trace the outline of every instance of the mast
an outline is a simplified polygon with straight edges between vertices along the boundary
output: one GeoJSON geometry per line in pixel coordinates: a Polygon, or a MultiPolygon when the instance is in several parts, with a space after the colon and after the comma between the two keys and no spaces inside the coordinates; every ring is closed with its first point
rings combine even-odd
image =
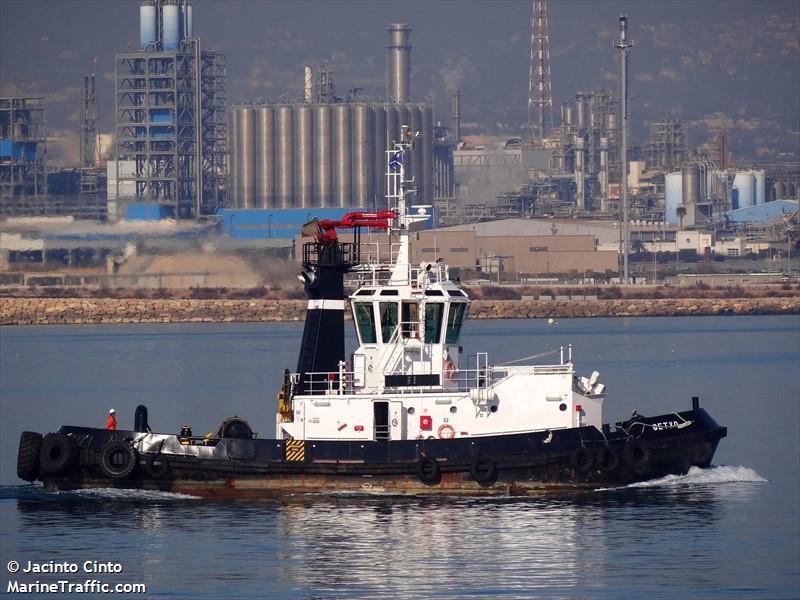
{"type": "Polygon", "coordinates": [[[628,118],[628,56],[633,45],[627,38],[627,16],[623,15],[619,19],[619,39],[616,45],[619,55],[620,87],[620,110],[621,142],[620,147],[621,169],[620,181],[622,212],[622,257],[623,261],[622,278],[623,285],[629,283],[628,255],[630,244],[629,239],[628,198],[628,118]]]}
{"type": "Polygon", "coordinates": [[[394,149],[387,151],[387,199],[389,207],[396,210],[399,233],[399,245],[393,269],[391,273],[390,284],[400,284],[409,282],[410,255],[408,229],[410,223],[406,203],[406,184],[412,182],[405,179],[405,169],[406,151],[413,147],[413,142],[405,141],[411,138],[411,133],[408,126],[403,125],[401,129],[401,140],[393,143],[394,149]]]}

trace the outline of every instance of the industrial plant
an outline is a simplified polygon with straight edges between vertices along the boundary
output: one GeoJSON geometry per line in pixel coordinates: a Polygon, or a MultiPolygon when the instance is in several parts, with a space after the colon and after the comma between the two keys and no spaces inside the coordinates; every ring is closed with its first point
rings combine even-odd
{"type": "Polygon", "coordinates": [[[774,245],[797,239],[800,164],[741,165],[731,153],[725,129],[714,130],[705,145],[690,144],[689,123],[670,114],[651,122],[646,140],[631,140],[628,56],[636,51],[625,16],[620,17],[618,36],[607,52],[618,60],[617,88],[579,86],[556,93],[571,100],[555,105],[551,74],[549,5],[546,0],[531,1],[527,120],[516,138],[467,134],[461,110],[473,100],[459,90],[451,90],[449,114],[437,114],[432,99],[412,94],[412,23],[388,23],[385,46],[365,50],[386,57],[385,90],[365,90],[335,79],[335,65],[325,60],[305,66],[272,97],[228,102],[226,57],[195,32],[191,0],[142,0],[138,8],[138,41],[133,49],[114,55],[114,101],[98,99],[94,73],[83,76],[80,109],[80,163],[73,166],[48,166],[45,97],[0,97],[0,213],[3,235],[0,251],[2,263],[61,260],[74,264],[89,255],[96,263],[131,251],[131,223],[157,236],[167,225],[187,238],[214,238],[209,247],[290,257],[299,227],[313,216],[333,218],[352,210],[386,209],[385,153],[406,126],[414,139],[406,172],[412,179],[411,203],[433,206],[436,231],[418,235],[416,252],[425,259],[444,256],[463,267],[516,279],[549,273],[586,271],[631,282],[628,259],[690,251],[696,255],[755,256],[774,245]],[[113,114],[113,146],[105,157],[99,150],[98,106],[113,114]],[[458,232],[471,231],[477,243],[441,245],[458,232]],[[19,217],[69,219],[70,225],[32,224],[19,217]],[[97,223],[107,223],[98,243],[97,223]]]}
{"type": "Polygon", "coordinates": [[[233,207],[240,209],[270,209],[350,207],[377,210],[386,206],[385,152],[400,136],[401,126],[406,125],[417,135],[407,171],[414,180],[417,203],[430,203],[434,197],[433,152],[434,123],[432,104],[411,102],[410,81],[411,59],[410,27],[406,24],[393,24],[388,27],[388,101],[360,99],[356,90],[351,90],[342,97],[337,94],[332,72],[323,62],[314,73],[312,66],[306,66],[303,75],[302,95],[299,101],[236,105],[232,109],[231,152],[233,207]]]}

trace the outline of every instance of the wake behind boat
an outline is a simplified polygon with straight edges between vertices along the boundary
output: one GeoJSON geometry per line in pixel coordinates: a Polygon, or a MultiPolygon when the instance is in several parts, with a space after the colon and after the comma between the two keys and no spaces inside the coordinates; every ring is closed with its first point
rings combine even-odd
{"type": "Polygon", "coordinates": [[[620,485],[688,472],[692,466],[708,467],[725,432],[693,397],[691,409],[648,417],[636,414],[613,429],[602,420],[606,391],[597,371],[583,377],[576,372],[570,347],[562,348],[557,365],[494,366],[482,351],[466,359],[458,342],[470,302],[442,261],[412,265],[409,256],[409,235],[414,225],[431,217],[427,206],[407,207],[404,161],[413,139],[405,126],[400,140],[387,154],[390,211],[349,213],[339,221],[313,221],[303,230],[314,238],[303,246],[302,277],[309,300],[297,369],[285,372],[278,400],[275,439],[257,439],[247,421],[236,416],[224,421],[215,433],[196,438],[188,429],[177,433],[151,433],[145,406],[137,407],[133,432],[62,425],[56,433],[22,432],[18,456],[18,476],[25,481],[41,480],[49,490],[109,487],[162,490],[196,495],[234,497],[341,491],[411,494],[464,494],[523,495],[620,485]],[[350,306],[359,344],[349,357],[345,353],[344,310],[350,306]],[[389,231],[384,243],[362,243],[361,229],[389,231]],[[348,297],[345,293],[345,277],[353,278],[357,289],[348,297]],[[352,241],[342,241],[336,230],[353,230],[352,241]]]}

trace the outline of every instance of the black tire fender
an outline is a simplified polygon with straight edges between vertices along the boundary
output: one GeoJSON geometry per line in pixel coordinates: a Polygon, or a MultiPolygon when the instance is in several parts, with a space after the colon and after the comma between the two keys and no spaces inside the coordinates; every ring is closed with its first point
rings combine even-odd
{"type": "Polygon", "coordinates": [[[40,458],[39,458],[42,441],[42,435],[35,432],[26,431],[21,434],[19,444],[17,466],[17,474],[19,478],[25,481],[31,482],[35,481],[39,474],[40,466],[40,458]]]}
{"type": "Polygon", "coordinates": [[[54,475],[64,473],[74,466],[78,459],[79,451],[72,438],[64,434],[58,433],[48,433],[42,440],[39,455],[39,463],[41,472],[45,474],[54,475]]]}
{"type": "Polygon", "coordinates": [[[416,468],[417,475],[422,482],[429,485],[436,485],[441,479],[441,468],[438,462],[435,458],[427,457],[422,457],[417,461],[416,468]]]}
{"type": "Polygon", "coordinates": [[[167,456],[159,453],[153,453],[148,455],[144,465],[145,472],[151,479],[162,479],[168,474],[170,465],[167,456]]]}
{"type": "Polygon", "coordinates": [[[112,479],[122,479],[132,474],[136,468],[138,463],[138,453],[128,442],[115,440],[110,440],[100,449],[99,462],[100,468],[105,475],[112,479]]]}
{"type": "Polygon", "coordinates": [[[584,447],[582,447],[575,450],[571,455],[571,462],[576,471],[583,473],[590,471],[594,465],[594,457],[592,453],[584,447]]]}
{"type": "Polygon", "coordinates": [[[615,451],[608,447],[605,447],[598,451],[595,461],[596,465],[604,472],[610,472],[615,470],[619,465],[619,457],[615,451]]]}
{"type": "Polygon", "coordinates": [[[470,473],[473,479],[482,486],[488,486],[493,484],[497,479],[497,463],[493,458],[486,456],[481,456],[474,459],[470,465],[470,473]]]}
{"type": "Polygon", "coordinates": [[[624,453],[625,462],[632,468],[635,470],[641,470],[650,462],[650,450],[645,444],[634,439],[630,439],[626,445],[624,453]]]}

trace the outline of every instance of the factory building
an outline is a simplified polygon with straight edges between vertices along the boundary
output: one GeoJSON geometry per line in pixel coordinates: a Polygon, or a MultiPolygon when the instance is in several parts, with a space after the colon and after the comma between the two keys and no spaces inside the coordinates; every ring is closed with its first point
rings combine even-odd
{"type": "Polygon", "coordinates": [[[233,208],[241,209],[357,208],[375,210],[385,207],[386,185],[386,152],[400,137],[401,127],[407,125],[414,135],[418,132],[405,173],[414,180],[415,204],[430,204],[433,198],[434,130],[433,110],[431,104],[410,102],[410,27],[405,24],[392,24],[387,29],[389,34],[387,83],[388,97],[386,102],[360,98],[352,91],[343,98],[337,96],[330,70],[323,63],[314,74],[310,66],[305,67],[302,98],[294,102],[245,103],[234,106],[230,112],[231,142],[231,195],[233,208]]]}
{"type": "Polygon", "coordinates": [[[616,250],[602,250],[597,248],[597,240],[593,235],[575,234],[511,235],[503,232],[494,234],[457,227],[417,232],[412,240],[411,256],[414,263],[433,262],[441,258],[451,267],[465,268],[490,273],[503,273],[514,278],[582,272],[595,273],[616,272],[618,265],[618,256],[616,250]]]}
{"type": "Polygon", "coordinates": [[[110,164],[108,175],[110,197],[116,200],[128,199],[138,202],[152,202],[169,208],[177,218],[192,218],[211,213],[226,205],[227,173],[226,71],[223,53],[202,48],[201,41],[193,32],[193,8],[189,0],[144,0],[140,7],[140,38],[138,51],[117,54],[115,60],[116,94],[115,112],[116,130],[116,160],[110,164]]]}

